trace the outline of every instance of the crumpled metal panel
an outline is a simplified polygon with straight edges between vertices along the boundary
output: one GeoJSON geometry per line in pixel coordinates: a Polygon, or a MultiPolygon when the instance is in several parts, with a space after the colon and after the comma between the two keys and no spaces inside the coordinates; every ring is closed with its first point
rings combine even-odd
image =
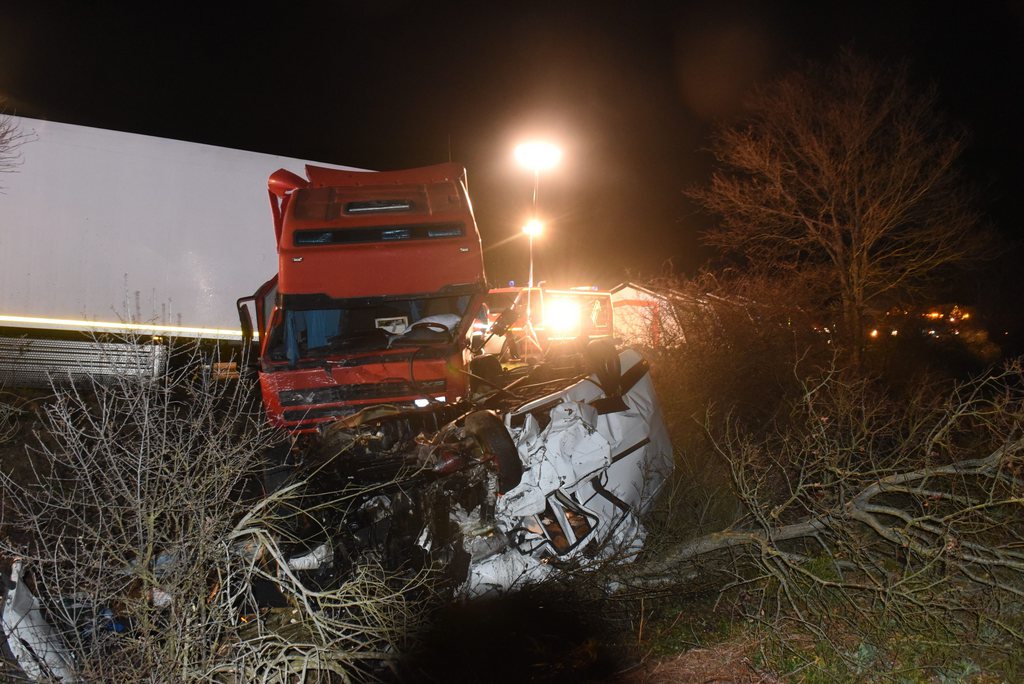
{"type": "Polygon", "coordinates": [[[72,658],[56,630],[48,622],[43,614],[39,600],[24,583],[21,578],[23,567],[22,561],[14,560],[3,601],[2,622],[8,646],[19,666],[30,679],[37,681],[54,681],[69,682],[76,681],[72,658]]]}
{"type": "MultiPolygon", "coordinates": [[[[647,511],[674,467],[671,445],[649,374],[645,373],[622,397],[624,409],[602,413],[592,404],[606,395],[593,378],[584,380],[555,395],[556,404],[549,409],[546,426],[536,417],[539,409],[552,404],[552,396],[543,397],[506,416],[506,425],[512,435],[524,468],[521,483],[496,499],[495,524],[510,540],[511,547],[471,564],[463,592],[468,598],[506,592],[551,576],[558,564],[585,568],[604,561],[631,562],[642,548],[647,533],[639,518],[647,511]],[[521,427],[511,428],[515,416],[523,417],[521,427]]],[[[643,360],[637,352],[628,349],[619,355],[624,374],[643,360]]]]}

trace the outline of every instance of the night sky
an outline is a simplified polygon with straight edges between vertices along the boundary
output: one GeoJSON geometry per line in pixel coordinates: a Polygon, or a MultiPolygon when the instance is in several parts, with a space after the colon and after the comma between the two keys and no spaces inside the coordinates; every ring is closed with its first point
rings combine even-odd
{"type": "Polygon", "coordinates": [[[466,165],[492,283],[526,279],[526,244],[518,232],[529,212],[532,177],[513,162],[513,145],[531,135],[549,138],[565,148],[563,165],[541,178],[540,206],[548,231],[538,244],[537,277],[557,285],[616,284],[627,274],[656,275],[670,258],[677,270],[692,271],[704,257],[696,236],[709,222],[682,195],[683,188],[705,180],[709,171],[708,134],[714,122],[733,113],[753,86],[811,59],[830,59],[844,44],[882,60],[908,59],[919,82],[937,85],[943,110],[974,133],[966,171],[982,191],[982,211],[1005,235],[1017,230],[1016,201],[1024,181],[1019,91],[1024,81],[1024,2],[961,3],[955,10],[935,2],[761,3],[727,0],[669,3],[620,2],[482,2],[457,4],[392,0],[283,3],[260,9],[257,3],[96,3],[0,2],[0,91],[7,113],[382,170],[457,160],[466,165]]]}

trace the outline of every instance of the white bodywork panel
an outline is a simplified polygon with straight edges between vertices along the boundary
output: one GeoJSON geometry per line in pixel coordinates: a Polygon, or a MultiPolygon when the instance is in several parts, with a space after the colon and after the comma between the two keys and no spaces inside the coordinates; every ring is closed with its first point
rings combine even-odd
{"type": "MultiPolygon", "coordinates": [[[[583,380],[557,394],[559,403],[550,409],[550,422],[542,430],[533,416],[527,414],[522,427],[510,429],[524,468],[520,483],[497,499],[495,517],[497,528],[511,539],[512,547],[472,563],[463,593],[470,597],[506,592],[546,578],[556,569],[551,563],[573,563],[581,568],[612,559],[622,562],[632,561],[642,548],[646,532],[640,520],[674,467],[671,445],[648,372],[622,396],[626,409],[602,414],[588,402],[606,396],[593,378],[583,380]]],[[[623,374],[642,361],[639,353],[629,349],[619,354],[623,374]]],[[[506,416],[506,426],[515,417],[552,402],[548,395],[506,416]]],[[[477,542],[467,534],[467,551],[477,542]]]]}
{"type": "Polygon", "coordinates": [[[2,619],[4,632],[7,638],[7,643],[19,666],[29,678],[36,681],[51,680],[71,682],[75,680],[73,662],[67,649],[54,627],[50,625],[42,613],[40,601],[21,580],[22,561],[14,560],[3,602],[2,619]]]}
{"type": "Polygon", "coordinates": [[[14,173],[3,174],[0,198],[0,326],[75,328],[69,324],[8,320],[2,317],[25,317],[78,321],[129,322],[235,331],[239,330],[235,299],[251,293],[277,271],[275,238],[267,191],[267,177],[279,167],[302,173],[305,160],[73,125],[11,117],[28,140],[20,149],[22,163],[14,173]]]}

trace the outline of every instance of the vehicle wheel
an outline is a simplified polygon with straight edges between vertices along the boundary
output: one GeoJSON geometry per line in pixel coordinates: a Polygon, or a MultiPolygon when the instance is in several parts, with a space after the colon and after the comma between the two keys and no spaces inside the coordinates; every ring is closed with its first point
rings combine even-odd
{"type": "Polygon", "coordinates": [[[468,437],[472,437],[486,458],[494,461],[498,471],[498,493],[503,494],[518,485],[522,477],[522,467],[515,444],[501,420],[491,411],[477,411],[466,417],[464,429],[468,437]]]}

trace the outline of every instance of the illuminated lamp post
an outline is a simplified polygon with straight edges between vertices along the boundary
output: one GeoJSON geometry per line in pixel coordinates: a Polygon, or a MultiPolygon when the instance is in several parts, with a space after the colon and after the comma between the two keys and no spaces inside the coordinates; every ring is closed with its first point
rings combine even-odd
{"type": "Polygon", "coordinates": [[[562,156],[562,151],[556,146],[547,142],[533,141],[518,145],[515,149],[515,156],[518,163],[523,167],[533,172],[534,176],[533,199],[534,219],[536,216],[538,197],[540,172],[550,170],[558,164],[562,156]]]}
{"type": "Polygon", "coordinates": [[[534,282],[533,246],[535,237],[541,234],[543,230],[543,224],[535,218],[527,222],[522,229],[524,233],[528,236],[529,242],[529,274],[528,287],[532,289],[534,282]]]}
{"type": "Polygon", "coordinates": [[[536,141],[519,144],[515,149],[515,158],[520,165],[533,172],[532,215],[531,219],[523,228],[523,232],[529,236],[530,252],[530,272],[528,285],[531,289],[534,283],[533,276],[533,238],[540,233],[543,227],[538,218],[539,179],[541,171],[546,171],[555,167],[561,159],[562,153],[560,149],[554,145],[546,142],[536,141]]]}

